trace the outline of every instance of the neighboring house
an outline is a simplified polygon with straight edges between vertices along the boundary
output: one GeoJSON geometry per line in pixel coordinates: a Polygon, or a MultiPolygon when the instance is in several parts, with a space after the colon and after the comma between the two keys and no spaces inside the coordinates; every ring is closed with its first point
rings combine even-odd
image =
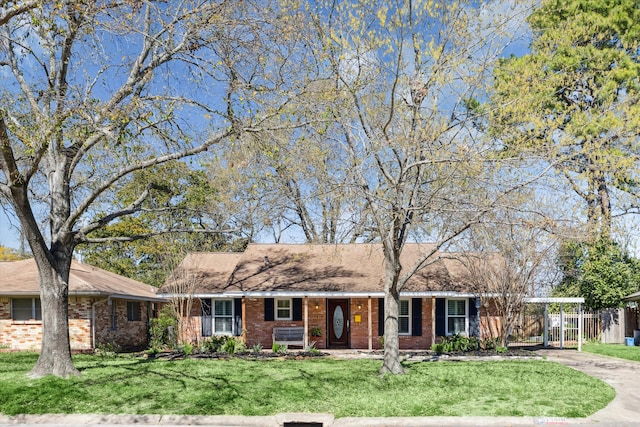
{"type": "Polygon", "coordinates": [[[640,304],[640,292],[636,292],[624,298],[624,301],[631,302],[639,302],[640,304]]]}
{"type": "MultiPolygon", "coordinates": [[[[126,349],[147,347],[148,339],[148,319],[154,315],[158,303],[163,301],[156,296],[156,289],[149,285],[88,265],[72,261],[69,282],[69,317],[70,343],[72,351],[86,351],[94,349],[101,344],[116,344],[126,349]]],[[[32,258],[26,260],[0,263],[0,349],[40,351],[42,335],[42,317],[39,293],[39,282],[37,266],[32,258]]]]}
{"type": "MultiPolygon", "coordinates": [[[[382,246],[378,244],[298,244],[250,244],[243,253],[192,253],[187,256],[157,294],[170,299],[193,298],[190,322],[193,342],[197,342],[213,335],[242,335],[248,347],[257,344],[270,349],[274,340],[304,346],[313,342],[317,348],[381,349],[383,332],[384,272],[382,246]]],[[[454,334],[479,335],[476,296],[467,283],[462,265],[455,258],[460,255],[448,253],[436,253],[437,261],[415,274],[407,283],[400,295],[400,348],[405,349],[428,349],[437,337],[454,334]]],[[[408,268],[433,246],[425,244],[406,244],[403,250],[402,263],[408,268]]]]}

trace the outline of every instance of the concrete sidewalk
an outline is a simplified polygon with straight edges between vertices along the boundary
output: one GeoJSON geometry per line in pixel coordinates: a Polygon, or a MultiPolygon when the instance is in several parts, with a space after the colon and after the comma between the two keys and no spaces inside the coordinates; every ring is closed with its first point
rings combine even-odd
{"type": "Polygon", "coordinates": [[[114,415],[23,415],[12,417],[0,415],[0,426],[13,426],[17,425],[42,427],[73,426],[116,426],[120,427],[141,426],[158,426],[169,427],[189,425],[216,427],[321,427],[373,427],[474,426],[501,427],[510,426],[542,426],[573,425],[607,427],[614,426],[640,427],[640,363],[605,357],[587,353],[580,353],[574,350],[542,350],[538,352],[550,361],[557,362],[603,380],[616,389],[616,397],[609,405],[588,418],[576,419],[570,418],[532,417],[448,417],[344,418],[335,419],[332,414],[278,414],[274,416],[249,417],[237,416],[114,415]]]}

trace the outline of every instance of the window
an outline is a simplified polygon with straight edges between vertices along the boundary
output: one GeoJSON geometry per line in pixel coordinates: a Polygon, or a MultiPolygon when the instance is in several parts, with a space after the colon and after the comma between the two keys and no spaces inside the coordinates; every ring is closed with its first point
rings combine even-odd
{"type": "Polygon", "coordinates": [[[406,335],[410,334],[410,307],[409,300],[400,300],[398,320],[399,322],[399,334],[406,335]]]}
{"type": "Polygon", "coordinates": [[[214,333],[219,334],[232,334],[233,330],[233,307],[232,300],[214,300],[214,310],[213,317],[214,333]]]}
{"type": "Polygon", "coordinates": [[[447,335],[461,334],[466,335],[468,330],[467,325],[467,308],[468,300],[464,299],[449,299],[447,302],[447,332],[446,330],[447,335]]]}
{"type": "Polygon", "coordinates": [[[219,334],[228,335],[233,334],[233,325],[234,321],[233,312],[233,300],[227,300],[221,299],[217,300],[213,300],[209,298],[201,299],[202,311],[202,336],[205,337],[211,336],[214,334],[219,334]]]}
{"type": "Polygon", "coordinates": [[[128,301],[127,304],[127,320],[130,321],[141,321],[141,307],[140,302],[132,301],[128,301]]]}
{"type": "Polygon", "coordinates": [[[14,298],[12,301],[12,319],[17,321],[38,320],[42,320],[41,307],[41,303],[39,298],[14,298]]]}
{"type": "Polygon", "coordinates": [[[111,301],[111,330],[117,330],[117,302],[114,300],[109,300],[110,303],[111,301]]]}
{"type": "Polygon", "coordinates": [[[291,307],[291,299],[277,299],[276,302],[276,320],[292,320],[291,307]]]}

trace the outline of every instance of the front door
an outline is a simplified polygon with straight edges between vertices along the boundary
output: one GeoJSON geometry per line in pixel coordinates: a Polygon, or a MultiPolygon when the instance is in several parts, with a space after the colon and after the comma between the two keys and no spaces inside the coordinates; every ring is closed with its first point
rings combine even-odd
{"type": "Polygon", "coordinates": [[[328,328],[329,333],[328,334],[329,340],[328,344],[329,348],[349,348],[349,316],[348,309],[349,305],[347,299],[332,299],[328,301],[328,319],[329,323],[328,328]]]}

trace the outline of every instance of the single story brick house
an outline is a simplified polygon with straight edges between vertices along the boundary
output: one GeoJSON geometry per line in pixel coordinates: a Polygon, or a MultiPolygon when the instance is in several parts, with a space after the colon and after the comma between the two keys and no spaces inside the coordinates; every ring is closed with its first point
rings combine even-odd
{"type": "MultiPolygon", "coordinates": [[[[69,282],[69,318],[70,342],[72,351],[91,351],[101,344],[112,343],[126,349],[146,347],[148,340],[148,319],[154,316],[158,305],[163,301],[156,296],[156,289],[151,286],[80,262],[72,261],[69,282]]],[[[37,267],[33,258],[19,261],[0,262],[0,350],[40,350],[42,335],[42,318],[39,291],[39,283],[37,267]]]]}
{"type": "MultiPolygon", "coordinates": [[[[250,244],[243,253],[190,253],[160,289],[158,295],[167,298],[189,298],[193,300],[189,322],[193,342],[199,342],[213,335],[242,335],[248,347],[257,344],[270,349],[274,341],[305,347],[312,342],[319,349],[347,348],[372,350],[381,348],[383,332],[383,254],[381,244],[250,244]]],[[[438,337],[457,333],[476,336],[480,334],[478,310],[479,302],[465,279],[465,269],[452,253],[438,253],[436,262],[416,273],[401,292],[399,323],[401,349],[429,349],[438,337]]],[[[406,244],[402,257],[403,265],[409,267],[434,246],[426,244],[406,244]]],[[[482,317],[482,324],[496,319],[482,317]]]]}

